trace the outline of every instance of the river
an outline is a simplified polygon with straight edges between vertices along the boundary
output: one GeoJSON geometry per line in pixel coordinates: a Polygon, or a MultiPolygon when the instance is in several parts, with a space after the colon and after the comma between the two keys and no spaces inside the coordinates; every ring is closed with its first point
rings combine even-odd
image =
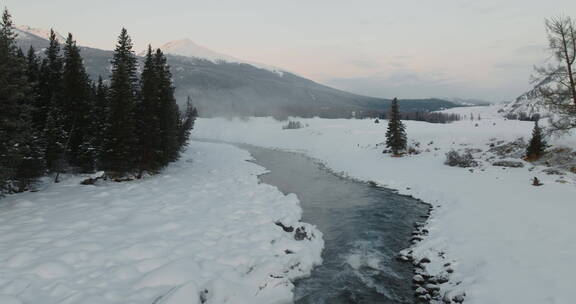
{"type": "Polygon", "coordinates": [[[297,281],[294,299],[295,303],[326,304],[355,303],[415,303],[411,280],[413,273],[412,265],[397,261],[396,256],[399,251],[410,246],[410,239],[415,222],[422,221],[421,217],[427,213],[429,206],[415,199],[400,195],[389,189],[378,187],[334,174],[315,161],[301,154],[241,145],[241,148],[249,151],[257,163],[271,172],[261,176],[261,181],[275,186],[285,193],[295,193],[299,198],[303,212],[303,221],[317,226],[324,233],[325,247],[322,255],[324,263],[314,269],[311,276],[297,281]]]}

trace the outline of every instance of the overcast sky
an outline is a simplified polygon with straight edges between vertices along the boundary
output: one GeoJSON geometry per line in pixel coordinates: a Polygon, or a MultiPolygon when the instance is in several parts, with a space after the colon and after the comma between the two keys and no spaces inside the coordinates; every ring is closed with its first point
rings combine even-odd
{"type": "Polygon", "coordinates": [[[161,1],[131,0],[0,0],[0,5],[5,5],[10,9],[17,24],[43,28],[53,27],[63,35],[71,31],[82,45],[108,49],[112,49],[121,26],[125,26],[133,37],[137,50],[143,49],[149,43],[156,47],[172,40],[188,38],[213,50],[247,60],[277,66],[331,86],[370,96],[411,98],[434,97],[452,97],[484,99],[494,101],[509,100],[528,90],[532,66],[547,59],[544,18],[562,14],[576,17],[576,0],[413,0],[409,1],[369,0],[202,0],[165,0],[161,1]]]}

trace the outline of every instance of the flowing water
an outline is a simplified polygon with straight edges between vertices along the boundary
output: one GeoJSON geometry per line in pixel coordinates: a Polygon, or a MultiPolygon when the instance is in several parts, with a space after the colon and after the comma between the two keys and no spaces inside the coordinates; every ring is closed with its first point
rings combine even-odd
{"type": "Polygon", "coordinates": [[[303,209],[303,221],[317,226],[324,233],[325,249],[322,254],[323,264],[315,268],[310,277],[296,281],[295,303],[333,304],[348,303],[414,303],[413,290],[411,286],[412,268],[410,264],[401,263],[396,260],[397,252],[410,246],[410,238],[414,223],[422,220],[429,207],[421,202],[412,198],[400,195],[391,190],[374,186],[333,174],[314,161],[300,154],[279,151],[243,145],[240,147],[250,151],[256,163],[267,168],[271,172],[260,177],[263,182],[276,186],[284,193],[296,193],[303,209]]]}

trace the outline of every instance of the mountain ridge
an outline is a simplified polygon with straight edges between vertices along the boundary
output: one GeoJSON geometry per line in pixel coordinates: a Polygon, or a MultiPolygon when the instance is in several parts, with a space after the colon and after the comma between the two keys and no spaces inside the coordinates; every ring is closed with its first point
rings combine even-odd
{"type": "MultiPolygon", "coordinates": [[[[299,116],[349,117],[354,112],[358,113],[370,111],[388,111],[390,99],[363,96],[332,88],[286,71],[274,71],[241,61],[235,62],[177,55],[175,50],[166,54],[168,62],[172,69],[176,97],[181,106],[189,96],[204,116],[265,115],[284,116],[290,115],[299,116]]],[[[93,80],[100,76],[107,80],[110,73],[110,62],[113,52],[89,47],[81,47],[81,51],[87,71],[93,80]]],[[[403,111],[431,111],[460,106],[453,102],[439,99],[425,99],[421,100],[401,100],[403,111]]],[[[37,50],[43,50],[48,44],[47,39],[25,31],[27,39],[18,39],[18,45],[25,50],[31,45],[37,50]]],[[[221,54],[202,47],[217,57],[221,54]]],[[[186,44],[190,45],[191,40],[185,40],[186,44]]],[[[144,58],[139,57],[140,64],[144,58]]]]}

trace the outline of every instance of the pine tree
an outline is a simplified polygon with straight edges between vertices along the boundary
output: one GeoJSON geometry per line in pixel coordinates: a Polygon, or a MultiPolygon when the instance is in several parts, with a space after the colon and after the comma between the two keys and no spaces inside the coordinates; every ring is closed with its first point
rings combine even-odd
{"type": "Polygon", "coordinates": [[[162,137],[164,136],[161,122],[162,102],[160,96],[160,82],[158,70],[153,52],[149,44],[141,77],[141,102],[138,107],[137,112],[137,116],[139,133],[139,171],[141,176],[143,172],[156,172],[163,167],[163,142],[162,137]]]}
{"type": "Polygon", "coordinates": [[[194,126],[196,118],[198,117],[198,112],[196,108],[192,105],[190,97],[187,98],[186,110],[183,117],[180,125],[179,136],[179,146],[182,151],[188,144],[190,133],[194,126]]]}
{"type": "Polygon", "coordinates": [[[391,149],[394,155],[399,155],[401,151],[405,150],[407,142],[404,124],[401,122],[398,102],[397,98],[394,98],[391,104],[391,108],[388,119],[388,127],[386,135],[386,146],[391,149]]]}
{"type": "Polygon", "coordinates": [[[40,74],[38,88],[39,96],[37,96],[37,101],[34,108],[33,121],[37,129],[42,130],[45,126],[48,113],[50,113],[52,107],[61,105],[58,102],[61,96],[61,84],[63,64],[60,44],[57,39],[55,32],[51,29],[49,40],[49,45],[45,52],[45,57],[42,62],[40,69],[40,74]]]}
{"type": "Polygon", "coordinates": [[[18,148],[19,158],[19,162],[15,172],[14,180],[16,181],[17,191],[20,192],[27,191],[37,178],[44,175],[46,166],[45,162],[45,158],[44,142],[43,138],[38,131],[33,128],[31,122],[31,117],[30,115],[27,130],[22,136],[22,141],[18,148]]]}
{"type": "Polygon", "coordinates": [[[138,158],[138,139],[136,132],[135,108],[137,102],[138,84],[136,60],[131,39],[127,33],[126,29],[122,29],[114,54],[112,62],[112,69],[111,82],[109,90],[109,107],[108,126],[105,137],[105,144],[102,156],[102,161],[103,169],[111,176],[119,176],[134,172],[137,166],[138,158]]]}
{"type": "Polygon", "coordinates": [[[67,145],[69,137],[64,127],[65,121],[64,115],[60,111],[58,107],[53,107],[47,117],[43,133],[46,144],[45,151],[45,159],[48,170],[53,173],[62,173],[67,166],[65,155],[67,145]]]}
{"type": "Polygon", "coordinates": [[[542,131],[538,124],[538,121],[536,121],[532,133],[532,137],[526,151],[526,159],[531,161],[539,159],[544,153],[546,147],[546,143],[543,137],[542,131]]]}
{"type": "Polygon", "coordinates": [[[157,49],[155,56],[155,64],[159,81],[160,116],[163,157],[162,162],[165,165],[178,159],[180,152],[179,139],[178,141],[179,133],[180,113],[174,95],[174,88],[172,84],[172,75],[165,56],[160,49],[157,49]]]}
{"type": "Polygon", "coordinates": [[[24,55],[16,46],[12,20],[8,11],[4,10],[0,24],[0,149],[0,193],[12,191],[24,191],[34,179],[43,173],[43,161],[37,162],[37,155],[41,150],[32,128],[30,112],[31,106],[31,89],[28,82],[26,61],[24,55]]]}
{"type": "Polygon", "coordinates": [[[179,139],[180,125],[180,113],[174,97],[174,89],[172,85],[172,76],[164,55],[159,49],[154,53],[149,45],[142,74],[141,87],[141,102],[138,107],[138,116],[140,150],[139,169],[140,173],[147,172],[155,173],[172,161],[178,159],[180,151],[179,139]]]}
{"type": "Polygon", "coordinates": [[[93,90],[94,105],[92,111],[92,116],[91,120],[93,124],[93,132],[96,161],[96,169],[102,169],[101,161],[105,145],[105,137],[107,133],[108,125],[109,108],[108,101],[108,87],[104,83],[102,77],[99,77],[98,81],[93,90]]]}
{"type": "Polygon", "coordinates": [[[70,165],[77,167],[83,172],[90,172],[94,170],[95,159],[92,133],[92,122],[90,119],[92,108],[91,84],[80,54],[80,50],[77,46],[72,34],[69,34],[64,47],[64,63],[61,84],[62,92],[59,102],[64,121],[64,128],[70,137],[68,147],[66,154],[70,165]]]}
{"type": "Polygon", "coordinates": [[[40,74],[41,64],[40,60],[36,54],[35,50],[31,45],[27,54],[26,60],[27,64],[27,76],[29,84],[32,88],[33,96],[32,95],[33,102],[33,106],[36,106],[38,102],[38,98],[40,97],[40,74]]]}

